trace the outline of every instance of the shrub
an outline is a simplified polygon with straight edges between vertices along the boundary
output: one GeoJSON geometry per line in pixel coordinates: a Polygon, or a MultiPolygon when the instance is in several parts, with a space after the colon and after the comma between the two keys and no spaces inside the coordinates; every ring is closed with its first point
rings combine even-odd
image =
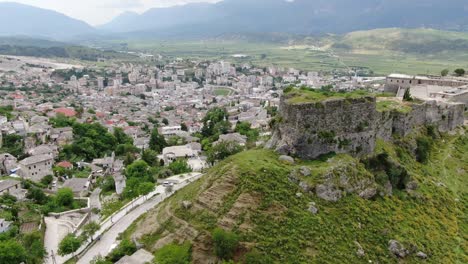
{"type": "Polygon", "coordinates": [[[220,228],[216,228],[212,233],[212,238],[214,243],[215,251],[216,256],[224,260],[228,260],[232,258],[234,253],[237,248],[239,243],[239,239],[237,235],[231,232],[226,231],[220,228]]]}
{"type": "Polygon", "coordinates": [[[81,245],[81,240],[78,238],[73,234],[69,234],[60,242],[59,247],[58,253],[63,256],[69,254],[70,254],[78,250],[81,245]]]}
{"type": "Polygon", "coordinates": [[[120,243],[108,256],[109,260],[113,262],[114,263],[121,259],[123,256],[127,255],[131,255],[137,251],[136,245],[128,239],[123,239],[120,243]]]}
{"type": "Polygon", "coordinates": [[[191,243],[185,243],[181,245],[169,244],[165,246],[156,252],[155,257],[156,263],[161,264],[187,264],[191,263],[191,243]]]}
{"type": "Polygon", "coordinates": [[[421,163],[426,163],[429,157],[431,149],[432,144],[432,140],[427,137],[420,137],[416,139],[417,144],[416,155],[417,161],[421,163]]]}

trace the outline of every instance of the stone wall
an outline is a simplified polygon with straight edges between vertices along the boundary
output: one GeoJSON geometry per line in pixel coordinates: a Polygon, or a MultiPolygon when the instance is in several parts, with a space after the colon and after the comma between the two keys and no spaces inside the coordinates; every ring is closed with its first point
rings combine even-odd
{"type": "Polygon", "coordinates": [[[314,159],[321,155],[332,152],[339,153],[347,153],[357,156],[364,156],[374,152],[377,137],[387,141],[391,140],[393,134],[405,136],[412,132],[414,128],[426,125],[434,125],[442,132],[450,131],[464,123],[464,104],[443,103],[432,101],[416,103],[412,106],[412,111],[405,113],[396,110],[380,112],[376,111],[376,99],[372,97],[363,97],[356,99],[335,99],[314,103],[289,104],[283,97],[280,103],[280,115],[273,135],[267,147],[274,148],[282,154],[293,155],[305,159],[314,159]]]}

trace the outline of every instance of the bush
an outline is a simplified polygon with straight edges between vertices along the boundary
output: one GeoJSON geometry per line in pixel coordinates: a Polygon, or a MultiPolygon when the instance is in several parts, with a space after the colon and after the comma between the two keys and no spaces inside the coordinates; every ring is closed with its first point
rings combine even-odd
{"type": "Polygon", "coordinates": [[[52,175],[48,175],[46,176],[39,181],[42,183],[42,184],[47,186],[48,185],[52,183],[53,181],[53,177],[52,175]]]}
{"type": "Polygon", "coordinates": [[[17,242],[13,240],[8,240],[6,241],[0,241],[0,263],[20,263],[26,261],[27,255],[26,250],[17,242]]]}
{"type": "Polygon", "coordinates": [[[116,262],[126,255],[131,255],[137,251],[136,245],[128,239],[125,239],[120,242],[120,244],[109,254],[108,259],[114,263],[116,262]]]}
{"type": "Polygon", "coordinates": [[[74,201],[73,192],[70,188],[62,188],[60,189],[59,189],[55,198],[56,201],[58,205],[69,207],[67,206],[72,206],[74,201]]]}
{"type": "Polygon", "coordinates": [[[231,232],[226,231],[220,228],[216,228],[212,233],[212,238],[214,243],[215,251],[216,256],[224,260],[228,260],[232,258],[234,253],[237,248],[239,243],[239,239],[237,235],[231,232]]]}
{"type": "Polygon", "coordinates": [[[181,245],[169,244],[165,246],[156,252],[155,257],[156,263],[161,264],[187,264],[191,263],[191,243],[185,243],[181,245]]]}
{"type": "Polygon", "coordinates": [[[416,139],[417,144],[416,155],[417,161],[421,163],[425,163],[428,161],[431,149],[432,144],[432,140],[430,138],[426,137],[420,137],[416,139]]]}
{"type": "Polygon", "coordinates": [[[269,264],[274,262],[269,256],[265,255],[263,255],[257,251],[253,250],[255,251],[250,252],[245,255],[245,259],[244,263],[247,264],[269,264]]]}
{"type": "Polygon", "coordinates": [[[74,252],[79,249],[79,248],[81,245],[81,240],[78,238],[73,234],[69,234],[60,242],[59,247],[58,253],[62,256],[73,253],[74,252]]]}

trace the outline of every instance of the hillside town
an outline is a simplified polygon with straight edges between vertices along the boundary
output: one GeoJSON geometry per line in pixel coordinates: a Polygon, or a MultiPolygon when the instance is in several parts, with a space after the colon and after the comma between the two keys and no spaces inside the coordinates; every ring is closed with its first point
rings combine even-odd
{"type": "MultiPolygon", "coordinates": [[[[342,92],[364,90],[374,93],[389,93],[401,100],[408,89],[414,97],[424,100],[433,100],[451,103],[468,103],[468,79],[461,77],[437,77],[394,74],[384,77],[341,76],[276,67],[259,68],[249,64],[237,65],[224,61],[193,61],[178,59],[165,64],[143,63],[114,63],[107,66],[85,65],[70,65],[20,57],[2,56],[0,60],[0,166],[0,193],[5,204],[0,211],[0,234],[19,228],[20,233],[38,234],[46,240],[46,263],[61,263],[69,259],[72,252],[60,248],[61,241],[83,234],[95,224],[99,225],[110,220],[131,202],[155,191],[155,186],[160,185],[168,189],[180,183],[174,176],[202,172],[213,164],[240,150],[265,145],[272,133],[271,123],[275,116],[285,87],[311,87],[342,92]],[[16,206],[18,216],[12,216],[12,201],[19,202],[16,206]],[[67,190],[72,200],[63,202],[67,190]]],[[[98,227],[93,233],[88,235],[91,242],[98,227]]]]}

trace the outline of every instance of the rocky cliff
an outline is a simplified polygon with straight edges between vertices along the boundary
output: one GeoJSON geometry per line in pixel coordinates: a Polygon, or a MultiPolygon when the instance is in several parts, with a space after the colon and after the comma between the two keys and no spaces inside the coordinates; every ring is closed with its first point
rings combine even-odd
{"type": "MultiPolygon", "coordinates": [[[[290,101],[287,94],[281,99],[280,108],[280,115],[277,119],[275,130],[272,138],[267,147],[276,149],[279,153],[291,155],[306,159],[314,159],[321,155],[331,153],[347,153],[357,156],[363,156],[373,153],[377,137],[387,141],[391,140],[394,134],[405,136],[413,131],[416,127],[432,125],[442,132],[450,131],[463,124],[465,107],[463,104],[451,103],[444,103],[433,101],[411,103],[410,105],[403,105],[388,109],[378,110],[378,105],[387,103],[379,98],[379,102],[374,96],[363,96],[359,98],[331,98],[318,101],[294,103],[290,101]]],[[[392,99],[383,99],[390,103],[402,104],[392,99]]]]}

